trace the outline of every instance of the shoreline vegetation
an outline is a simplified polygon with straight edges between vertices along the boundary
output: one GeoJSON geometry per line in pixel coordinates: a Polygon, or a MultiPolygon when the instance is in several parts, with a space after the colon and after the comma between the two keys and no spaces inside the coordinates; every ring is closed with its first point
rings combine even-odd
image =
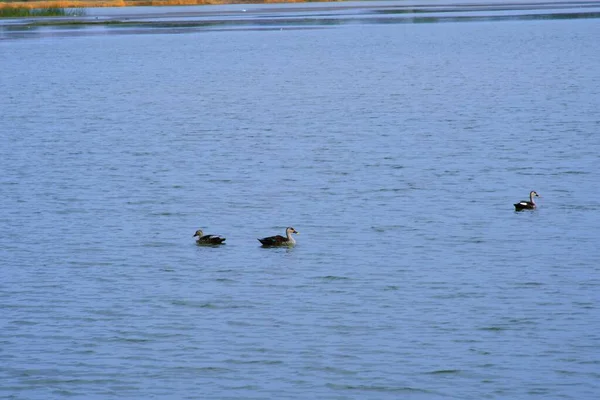
{"type": "Polygon", "coordinates": [[[3,9],[42,10],[75,9],[103,7],[154,6],[217,5],[238,4],[264,4],[287,3],[298,3],[328,1],[341,1],[339,0],[239,0],[72,0],[16,1],[0,1],[0,16],[3,9]]]}
{"type": "Polygon", "coordinates": [[[65,16],[70,17],[85,16],[85,8],[118,7],[147,6],[181,6],[204,5],[252,4],[300,3],[311,2],[338,1],[345,1],[343,0],[60,0],[0,1],[0,18],[39,17],[57,17],[65,16]]]}
{"type": "Polygon", "coordinates": [[[64,16],[71,17],[84,16],[86,11],[82,8],[66,8],[50,7],[30,8],[4,7],[0,6],[0,18],[38,17],[49,17],[64,16]]]}

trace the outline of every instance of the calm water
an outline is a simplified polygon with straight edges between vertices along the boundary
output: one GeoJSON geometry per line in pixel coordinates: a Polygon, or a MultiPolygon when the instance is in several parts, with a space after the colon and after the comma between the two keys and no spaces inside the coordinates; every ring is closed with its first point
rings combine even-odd
{"type": "MultiPolygon", "coordinates": [[[[231,7],[194,9],[193,20],[223,18],[223,25],[104,27],[1,28],[0,53],[2,68],[0,98],[0,398],[173,399],[451,399],[595,399],[600,391],[600,134],[600,24],[597,18],[505,18],[501,16],[555,11],[488,11],[472,20],[473,11],[456,10],[449,19],[410,22],[395,8],[372,10],[355,3],[346,10],[343,4],[328,5],[336,24],[316,20],[323,4],[306,11],[287,6],[257,7],[242,25],[231,7]],[[255,238],[282,233],[288,224],[300,231],[293,249],[261,249],[255,238]],[[196,247],[192,235],[197,228],[228,237],[221,248],[196,247]],[[512,203],[525,199],[531,189],[543,195],[535,212],[514,213],[512,203]],[[306,22],[276,27],[269,22],[286,15],[306,22]],[[392,15],[382,22],[373,15],[392,15]]],[[[150,15],[149,9],[125,11],[150,15]]]]}

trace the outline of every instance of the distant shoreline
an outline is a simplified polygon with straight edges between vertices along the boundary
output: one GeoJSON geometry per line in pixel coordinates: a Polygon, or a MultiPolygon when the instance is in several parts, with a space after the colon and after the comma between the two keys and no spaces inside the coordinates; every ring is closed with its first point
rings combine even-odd
{"type": "Polygon", "coordinates": [[[48,0],[46,1],[0,1],[0,8],[26,8],[31,9],[54,8],[85,8],[108,7],[152,6],[216,5],[239,4],[265,4],[288,3],[323,2],[328,1],[344,1],[342,0],[312,0],[308,1],[302,0],[254,0],[250,1],[240,0],[55,0],[57,1],[48,0]]]}

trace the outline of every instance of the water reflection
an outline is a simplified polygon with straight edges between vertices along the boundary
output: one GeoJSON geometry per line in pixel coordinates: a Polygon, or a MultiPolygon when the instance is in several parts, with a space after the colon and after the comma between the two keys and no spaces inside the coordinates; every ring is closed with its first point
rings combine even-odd
{"type": "Polygon", "coordinates": [[[0,39],[14,39],[51,36],[65,36],[157,33],[186,33],[200,31],[315,29],[351,24],[390,24],[520,20],[531,20],[600,18],[600,2],[519,4],[476,4],[464,5],[424,4],[419,6],[393,2],[318,4],[284,4],[241,8],[238,4],[233,7],[132,7],[106,11],[90,8],[86,17],[52,18],[36,18],[0,20],[0,39]]]}

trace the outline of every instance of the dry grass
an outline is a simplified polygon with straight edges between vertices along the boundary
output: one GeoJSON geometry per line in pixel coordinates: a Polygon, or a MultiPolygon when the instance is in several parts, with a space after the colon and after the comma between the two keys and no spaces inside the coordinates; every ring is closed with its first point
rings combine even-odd
{"type": "Polygon", "coordinates": [[[0,8],[26,8],[31,9],[54,8],[82,8],[105,7],[147,6],[164,6],[187,5],[208,5],[231,4],[254,3],[299,3],[308,2],[305,0],[207,0],[63,0],[49,1],[6,1],[0,2],[0,8]]]}

